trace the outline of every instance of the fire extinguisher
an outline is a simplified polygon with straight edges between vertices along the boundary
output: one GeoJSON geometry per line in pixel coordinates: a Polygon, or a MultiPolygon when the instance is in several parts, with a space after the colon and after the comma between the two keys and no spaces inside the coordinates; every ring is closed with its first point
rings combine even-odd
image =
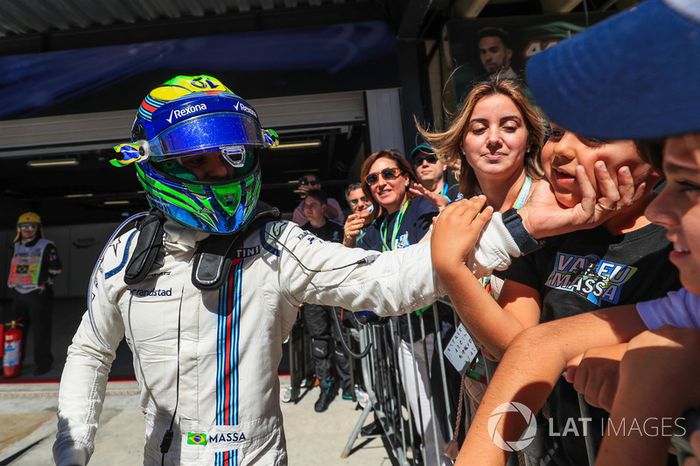
{"type": "Polygon", "coordinates": [[[20,375],[21,365],[21,356],[22,330],[17,322],[13,320],[9,325],[9,329],[5,332],[4,339],[3,373],[5,378],[13,378],[20,375]]]}

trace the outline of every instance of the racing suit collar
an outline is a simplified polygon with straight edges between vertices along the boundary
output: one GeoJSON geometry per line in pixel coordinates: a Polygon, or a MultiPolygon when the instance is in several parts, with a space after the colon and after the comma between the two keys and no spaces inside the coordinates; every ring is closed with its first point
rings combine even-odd
{"type": "Polygon", "coordinates": [[[180,250],[191,250],[195,248],[197,243],[198,242],[208,237],[209,233],[199,231],[184,227],[172,221],[168,220],[164,223],[165,237],[168,248],[180,250]]]}

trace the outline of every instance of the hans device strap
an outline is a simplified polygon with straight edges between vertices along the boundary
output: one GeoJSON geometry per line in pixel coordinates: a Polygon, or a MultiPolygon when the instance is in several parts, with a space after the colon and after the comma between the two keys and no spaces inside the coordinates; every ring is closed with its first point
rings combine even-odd
{"type": "Polygon", "coordinates": [[[214,290],[220,288],[228,279],[229,267],[225,266],[232,251],[235,251],[237,245],[243,242],[250,232],[255,231],[258,226],[272,220],[280,219],[280,211],[258,201],[252,220],[245,228],[234,236],[212,235],[199,243],[195,254],[192,275],[192,282],[197,289],[204,290],[214,290]]]}
{"type": "MultiPolygon", "coordinates": [[[[241,231],[235,235],[212,235],[199,243],[195,254],[192,275],[192,283],[200,290],[214,290],[219,288],[225,281],[228,275],[227,260],[230,256],[231,251],[235,251],[235,246],[243,242],[250,232],[254,231],[257,227],[271,220],[278,220],[281,215],[279,210],[259,201],[251,222],[241,231]]],[[[150,273],[157,258],[163,248],[164,228],[165,216],[158,210],[152,209],[138,227],[139,233],[138,240],[125,272],[124,280],[127,285],[134,285],[139,283],[150,273]]]]}
{"type": "Polygon", "coordinates": [[[161,252],[163,245],[163,224],[165,220],[164,214],[153,208],[141,223],[138,225],[139,235],[135,249],[125,271],[124,280],[127,285],[134,285],[140,283],[146,276],[150,272],[157,257],[161,252]]]}

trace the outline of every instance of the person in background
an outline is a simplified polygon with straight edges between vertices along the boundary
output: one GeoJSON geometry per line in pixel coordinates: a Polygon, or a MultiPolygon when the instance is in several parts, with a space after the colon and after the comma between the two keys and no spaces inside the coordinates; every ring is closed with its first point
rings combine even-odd
{"type": "MultiPolygon", "coordinates": [[[[318,177],[313,174],[305,174],[299,180],[299,187],[295,192],[302,198],[293,212],[292,221],[298,225],[304,225],[308,220],[304,214],[303,205],[303,201],[308,191],[313,189],[322,190],[321,183],[318,177]]],[[[345,217],[339,203],[336,199],[329,197],[327,204],[327,211],[326,215],[329,220],[340,225],[343,225],[345,217]]]]}
{"type": "Polygon", "coordinates": [[[509,35],[505,30],[495,27],[486,27],[481,29],[477,32],[479,55],[484,70],[488,73],[490,78],[499,77],[503,79],[520,79],[511,67],[511,63],[513,52],[510,43],[509,35]]]}
{"type": "Polygon", "coordinates": [[[371,223],[372,218],[373,206],[371,202],[363,191],[361,183],[352,183],[345,190],[346,199],[352,212],[347,218],[344,227],[343,245],[349,247],[353,247],[363,234],[363,229],[371,223]]]}
{"type": "Polygon", "coordinates": [[[57,249],[52,241],[43,238],[40,216],[33,212],[25,212],[17,219],[17,231],[14,241],[14,251],[11,263],[8,283],[13,304],[12,320],[19,320],[23,322],[25,334],[22,352],[23,357],[28,333],[33,332],[33,346],[35,367],[34,375],[42,375],[50,371],[54,360],[51,352],[52,330],[52,316],[53,282],[56,276],[61,273],[62,267],[57,249]]]}
{"type": "Polygon", "coordinates": [[[413,167],[416,177],[422,186],[428,191],[436,195],[441,195],[446,198],[447,202],[451,200],[448,194],[449,187],[445,179],[447,167],[443,162],[439,160],[431,147],[424,143],[416,146],[409,155],[409,159],[413,167]]]}
{"type": "MultiPolygon", "coordinates": [[[[433,217],[438,214],[438,207],[433,203],[432,197],[418,195],[414,188],[419,184],[409,163],[398,150],[390,149],[375,152],[366,159],[361,170],[363,192],[371,198],[374,209],[372,215],[373,219],[361,241],[357,243],[359,247],[380,251],[399,250],[419,243],[429,231],[433,217]]],[[[444,439],[440,428],[437,437],[433,435],[433,423],[440,423],[441,419],[431,416],[430,393],[437,394],[431,387],[432,374],[436,374],[436,366],[433,356],[436,344],[436,338],[440,338],[440,329],[435,329],[433,303],[409,315],[395,319],[400,339],[398,350],[399,371],[405,394],[417,427],[421,433],[425,449],[424,465],[428,466],[445,465],[449,463],[442,453],[444,449],[444,439]]]]}
{"type": "MultiPolygon", "coordinates": [[[[353,390],[350,361],[343,349],[342,343],[343,335],[338,332],[336,327],[331,320],[333,311],[340,320],[340,309],[328,306],[305,303],[302,312],[304,327],[311,339],[311,354],[317,377],[320,383],[320,395],[314,406],[314,410],[319,413],[326,411],[337,393],[338,385],[336,378],[336,373],[340,381],[343,399],[352,399],[353,390]]],[[[343,234],[343,229],[338,225],[327,220],[327,198],[323,192],[314,188],[306,192],[306,196],[303,201],[303,208],[304,214],[309,221],[300,227],[325,241],[334,242],[340,242],[343,234]]]]}

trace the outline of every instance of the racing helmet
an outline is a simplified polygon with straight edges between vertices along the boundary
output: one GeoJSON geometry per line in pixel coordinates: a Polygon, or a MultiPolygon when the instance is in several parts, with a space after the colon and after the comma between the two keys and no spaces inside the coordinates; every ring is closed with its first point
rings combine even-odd
{"type": "Polygon", "coordinates": [[[259,195],[261,184],[259,157],[264,148],[277,144],[278,136],[273,130],[262,130],[256,110],[214,77],[206,75],[193,76],[177,76],[149,92],[140,105],[132,129],[131,142],[114,146],[118,156],[110,162],[116,166],[135,164],[138,179],[151,206],[161,211],[169,218],[187,227],[214,234],[230,234],[241,230],[252,217],[259,195]]]}
{"type": "Polygon", "coordinates": [[[36,236],[42,239],[43,235],[41,225],[41,218],[38,214],[34,212],[29,211],[21,214],[18,218],[16,224],[16,235],[13,241],[17,242],[21,239],[20,229],[20,225],[25,224],[37,224],[37,229],[36,236]]]}

